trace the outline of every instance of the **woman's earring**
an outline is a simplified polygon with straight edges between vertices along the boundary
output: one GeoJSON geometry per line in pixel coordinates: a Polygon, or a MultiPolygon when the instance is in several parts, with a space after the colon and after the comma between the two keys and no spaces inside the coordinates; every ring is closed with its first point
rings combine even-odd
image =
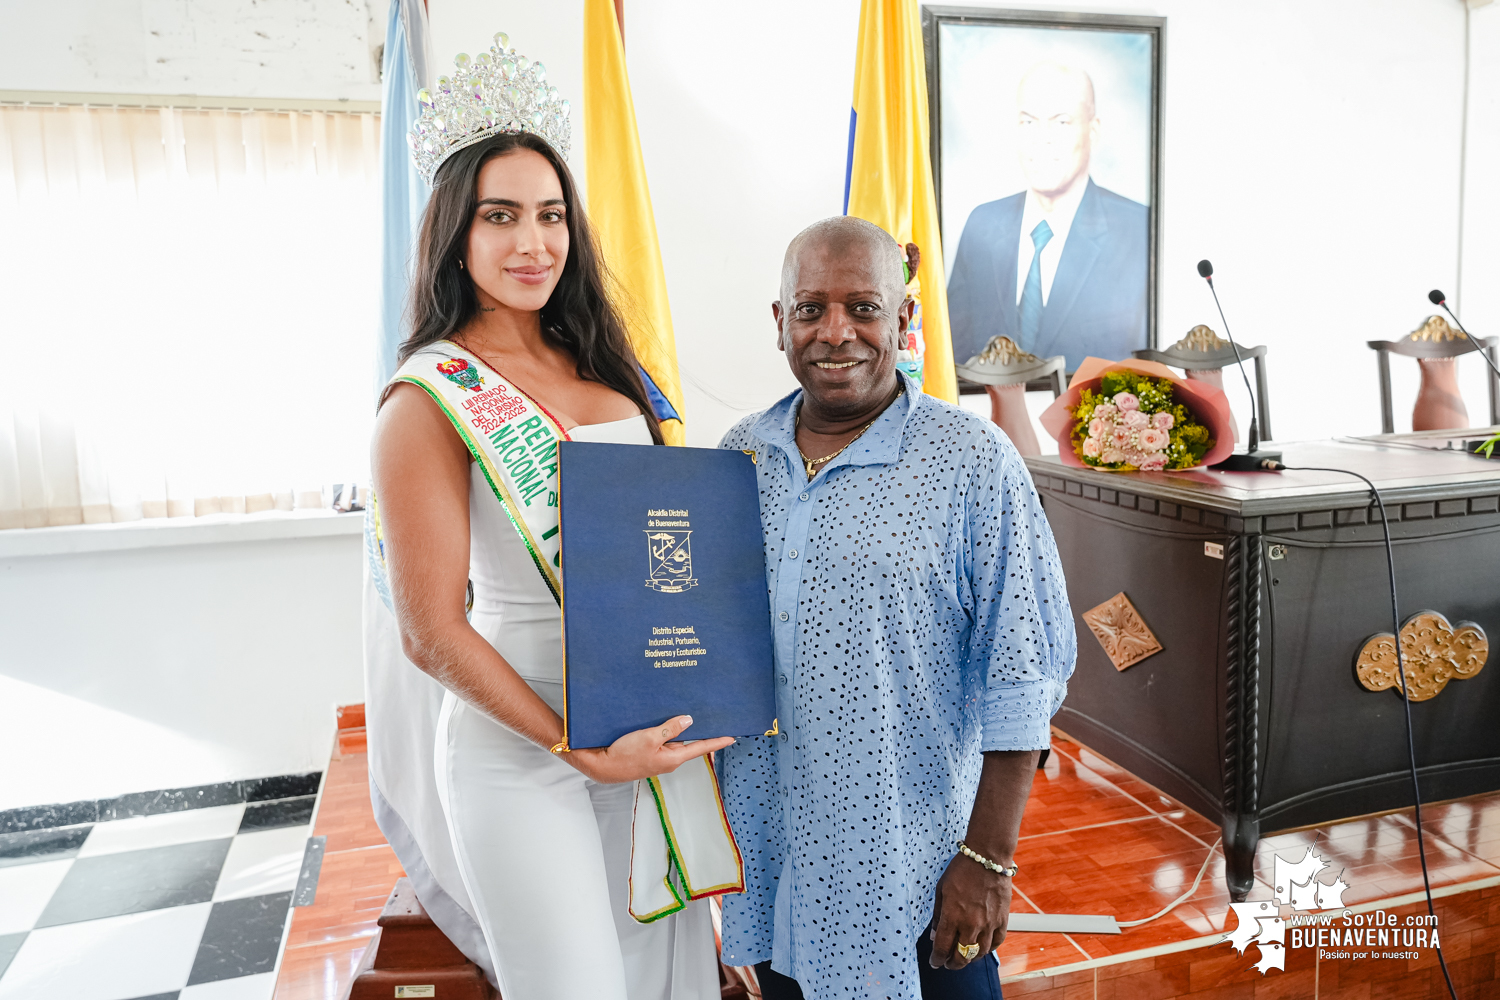
{"type": "Polygon", "coordinates": [[[464,261],[460,258],[458,261],[458,265],[461,270],[465,269],[464,261]]]}

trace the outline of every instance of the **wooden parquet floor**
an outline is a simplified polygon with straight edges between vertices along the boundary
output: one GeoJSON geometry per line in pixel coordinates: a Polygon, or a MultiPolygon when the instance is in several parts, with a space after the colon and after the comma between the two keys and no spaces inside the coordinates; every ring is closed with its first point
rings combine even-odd
{"type": "MultiPolygon", "coordinates": [[[[1319,962],[1315,948],[1289,953],[1286,972],[1262,976],[1253,969],[1253,951],[1241,956],[1214,938],[1232,928],[1217,826],[1105,759],[1058,733],[1050,762],[1036,777],[1021,831],[1014,908],[1019,912],[1111,914],[1124,921],[1151,915],[1186,891],[1206,858],[1213,858],[1194,896],[1160,919],[1115,936],[1011,933],[999,952],[1005,994],[1035,1000],[1157,1000],[1187,996],[1235,1000],[1276,1000],[1309,997],[1355,1000],[1446,995],[1429,955],[1414,961],[1319,962]]],[[[325,783],[314,832],[329,837],[315,904],[295,910],[274,1000],[339,1000],[374,933],[382,905],[403,871],[374,821],[369,799],[362,713],[343,731],[325,783]]],[[[1269,898],[1273,855],[1280,850],[1289,860],[1312,841],[1347,879],[1346,906],[1393,898],[1421,888],[1414,825],[1408,812],[1360,818],[1264,839],[1257,854],[1258,898],[1269,898]]],[[[1499,794],[1428,806],[1423,813],[1433,888],[1500,879],[1500,798],[1499,794]]],[[[1499,884],[1437,901],[1447,955],[1464,1000],[1500,1000],[1500,888],[1499,884]]],[[[1393,905],[1402,917],[1422,907],[1393,905]]]]}
{"type": "MultiPolygon", "coordinates": [[[[1165,916],[1117,935],[1009,934],[999,953],[1004,994],[1029,1000],[1271,1000],[1433,1000],[1448,996],[1431,949],[1414,958],[1340,958],[1352,950],[1288,946],[1284,972],[1259,973],[1255,948],[1240,955],[1218,937],[1239,925],[1229,911],[1222,852],[1217,849],[1196,893],[1165,916]]],[[[1015,911],[1109,914],[1124,922],[1150,916],[1187,891],[1218,836],[1218,827],[1087,748],[1055,734],[1054,753],[1045,770],[1038,772],[1021,830],[1015,911]]],[[[1435,901],[1446,956],[1460,1000],[1500,1000],[1500,793],[1424,806],[1427,860],[1435,892],[1465,890],[1435,901]]],[[[1294,861],[1312,844],[1349,884],[1342,901],[1352,907],[1408,898],[1423,886],[1411,809],[1265,837],[1257,848],[1254,899],[1270,899],[1275,854],[1294,861]]],[[[1379,907],[1403,920],[1425,914],[1425,903],[1393,902],[1379,907]]]]}
{"type": "Polygon", "coordinates": [[[339,1000],[376,929],[381,909],[397,879],[405,873],[375,823],[369,796],[366,760],[362,731],[357,737],[341,736],[342,747],[361,752],[342,752],[331,761],[313,833],[328,838],[314,905],[295,909],[275,993],[275,1000],[339,1000]]]}

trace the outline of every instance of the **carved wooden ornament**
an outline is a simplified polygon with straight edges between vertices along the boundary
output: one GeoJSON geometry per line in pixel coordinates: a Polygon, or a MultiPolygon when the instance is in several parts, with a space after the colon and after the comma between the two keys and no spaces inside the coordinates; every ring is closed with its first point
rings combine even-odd
{"type": "Polygon", "coordinates": [[[1082,617],[1116,668],[1121,671],[1162,650],[1162,646],[1125,594],[1121,592],[1108,600],[1084,613],[1082,617]]]}
{"type": "MultiPolygon", "coordinates": [[[[1486,663],[1489,649],[1486,635],[1481,627],[1471,622],[1460,622],[1456,628],[1439,612],[1421,611],[1402,625],[1401,637],[1407,693],[1411,701],[1427,701],[1440,693],[1452,678],[1467,679],[1477,675],[1486,663]]],[[[1390,633],[1377,633],[1365,642],[1356,660],[1356,674],[1361,685],[1372,692],[1393,689],[1400,695],[1394,640],[1390,633]]]]}

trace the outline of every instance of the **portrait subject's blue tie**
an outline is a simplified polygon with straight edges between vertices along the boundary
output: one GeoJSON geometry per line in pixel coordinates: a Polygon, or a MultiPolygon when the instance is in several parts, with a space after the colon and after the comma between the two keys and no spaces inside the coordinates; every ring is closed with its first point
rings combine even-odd
{"type": "Polygon", "coordinates": [[[1019,329],[1022,350],[1029,352],[1033,350],[1040,328],[1043,309],[1043,299],[1040,269],[1041,265],[1040,257],[1043,249],[1054,235],[1046,220],[1041,220],[1030,234],[1034,247],[1034,252],[1024,285],[1018,309],[1019,329]]]}

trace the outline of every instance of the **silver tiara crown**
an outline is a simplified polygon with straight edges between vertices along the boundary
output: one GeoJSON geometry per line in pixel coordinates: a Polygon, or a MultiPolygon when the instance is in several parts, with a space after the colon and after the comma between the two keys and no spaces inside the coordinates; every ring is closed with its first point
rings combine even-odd
{"type": "Polygon", "coordinates": [[[546,68],[511,49],[506,33],[496,33],[492,47],[471,59],[466,53],[456,55],[454,77],[439,76],[434,94],[423,88],[417,95],[422,110],[407,137],[416,168],[430,184],[438,168],[453,153],[497,134],[529,132],[541,136],[566,160],[571,140],[570,106],[546,80],[546,68]]]}

